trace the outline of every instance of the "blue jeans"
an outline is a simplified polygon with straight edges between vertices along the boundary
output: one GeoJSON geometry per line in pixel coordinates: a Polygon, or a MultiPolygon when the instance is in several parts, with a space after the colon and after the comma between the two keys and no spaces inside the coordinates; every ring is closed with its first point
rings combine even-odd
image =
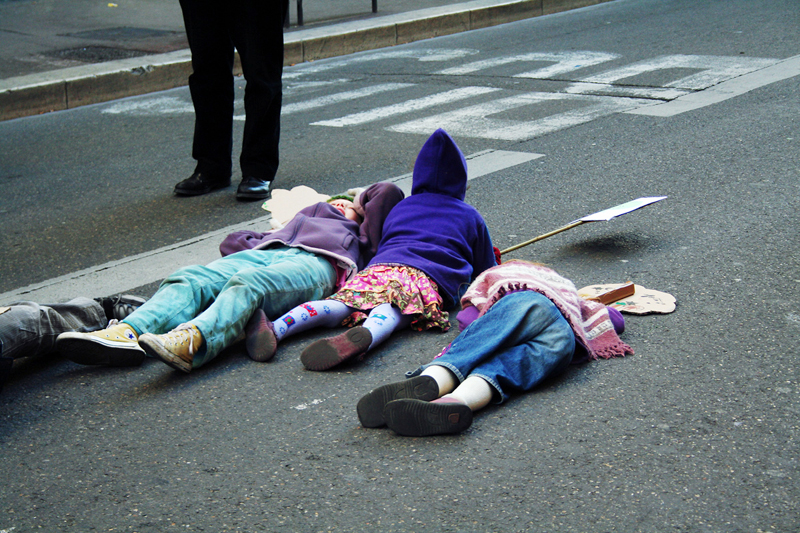
{"type": "Polygon", "coordinates": [[[333,292],[336,280],[336,271],[327,259],[297,248],[277,247],[264,250],[247,250],[224,257],[205,266],[196,265],[180,269],[165,279],[154,296],[124,320],[140,334],[145,333],[163,334],[186,322],[194,324],[203,335],[204,344],[193,360],[193,368],[201,367],[238,338],[255,309],[261,307],[269,318],[275,318],[305,301],[322,299],[333,292]]]}
{"type": "Polygon", "coordinates": [[[452,343],[449,349],[443,356],[424,366],[438,365],[449,368],[462,383],[468,375],[478,376],[487,381],[499,394],[498,404],[508,399],[510,392],[529,392],[545,379],[559,374],[567,368],[574,354],[576,342],[572,328],[558,309],[548,298],[534,291],[523,291],[506,295],[493,305],[486,314],[472,322],[452,343]]]}

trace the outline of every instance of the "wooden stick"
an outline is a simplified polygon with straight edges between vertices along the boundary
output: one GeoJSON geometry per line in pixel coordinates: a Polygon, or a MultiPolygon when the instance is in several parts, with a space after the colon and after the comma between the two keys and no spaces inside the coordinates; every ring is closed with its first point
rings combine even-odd
{"type": "Polygon", "coordinates": [[[575,227],[585,222],[601,221],[599,220],[607,221],[619,216],[623,215],[667,198],[665,195],[664,197],[644,197],[624,203],[602,211],[588,215],[580,219],[574,221],[563,227],[506,249],[500,252],[501,255],[505,254],[543,239],[575,227]]]}
{"type": "Polygon", "coordinates": [[[501,251],[501,255],[505,254],[523,247],[531,244],[540,240],[547,238],[556,234],[573,228],[585,222],[582,220],[578,220],[563,227],[550,232],[539,236],[519,244],[513,246],[501,251]]]}

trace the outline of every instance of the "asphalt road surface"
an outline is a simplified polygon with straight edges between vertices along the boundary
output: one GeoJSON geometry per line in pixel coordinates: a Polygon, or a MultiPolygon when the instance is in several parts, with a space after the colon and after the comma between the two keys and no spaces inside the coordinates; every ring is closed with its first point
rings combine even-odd
{"type": "MultiPolygon", "coordinates": [[[[408,45],[287,68],[279,188],[307,185],[327,194],[408,174],[421,144],[437,126],[450,131],[465,153],[485,164],[471,182],[467,200],[483,213],[496,245],[502,249],[601,209],[643,196],[669,196],[665,201],[610,221],[583,225],[509,254],[546,263],[581,286],[628,281],[674,295],[679,305],[670,315],[629,316],[623,338],[637,353],[629,357],[577,366],[539,390],[480,411],[470,429],[458,436],[416,439],[359,427],[354,404],[372,387],[398,379],[435,355],[457,333],[401,332],[362,362],[323,374],[302,370],[300,350],[326,331],[292,337],[269,364],[253,363],[238,345],[187,376],[151,359],[137,369],[88,368],[54,357],[20,360],[0,397],[0,531],[593,531],[651,531],[798,532],[798,480],[800,285],[798,242],[800,7],[795,0],[688,1],[619,0],[598,6],[408,45]]],[[[213,247],[198,251],[194,240],[218,241],[217,231],[264,218],[259,203],[236,203],[233,187],[199,198],[173,198],[171,188],[194,168],[189,157],[193,117],[187,88],[0,123],[0,290],[6,298],[29,291],[34,297],[94,296],[110,287],[149,296],[156,288],[165,248],[172,250],[167,269],[214,257],[213,247]],[[93,271],[92,285],[70,275],[93,271]],[[133,256],[131,263],[99,268],[133,256]]]]}

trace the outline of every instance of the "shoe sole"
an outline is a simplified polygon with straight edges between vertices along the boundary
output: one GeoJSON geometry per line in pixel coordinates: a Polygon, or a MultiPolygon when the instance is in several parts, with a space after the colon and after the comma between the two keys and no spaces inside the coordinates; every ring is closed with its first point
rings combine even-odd
{"type": "Polygon", "coordinates": [[[386,406],[383,413],[387,426],[399,435],[417,437],[445,434],[453,434],[462,432],[471,425],[473,417],[471,409],[467,405],[452,403],[436,403],[407,399],[389,402],[386,406]]]}
{"type": "Polygon", "coordinates": [[[265,200],[271,198],[271,192],[265,194],[261,193],[246,193],[236,192],[236,198],[242,200],[265,200]]]}
{"type": "Polygon", "coordinates": [[[192,369],[192,365],[164,348],[155,335],[145,334],[139,337],[140,345],[148,355],[158,359],[175,369],[182,371],[186,373],[190,373],[192,369]]]}
{"type": "Polygon", "coordinates": [[[367,350],[372,341],[371,333],[365,327],[357,326],[338,336],[316,341],[307,347],[301,354],[301,361],[306,369],[314,371],[323,371],[334,367],[345,361],[364,354],[367,350]],[[340,344],[344,350],[336,347],[340,344]]]}
{"type": "Polygon", "coordinates": [[[145,303],[146,299],[132,295],[122,294],[115,298],[115,301],[112,310],[113,318],[120,321],[124,320],[126,318],[145,303]]]}
{"type": "Polygon", "coordinates": [[[274,332],[270,329],[266,315],[262,309],[257,309],[246,325],[245,330],[246,336],[245,340],[246,352],[251,359],[258,362],[267,362],[273,358],[277,349],[277,341],[274,332]]]}
{"type": "Polygon", "coordinates": [[[369,428],[381,427],[386,424],[383,414],[384,408],[389,402],[400,399],[416,399],[426,401],[430,401],[438,398],[439,388],[435,380],[429,376],[417,376],[407,380],[382,386],[372,390],[360,399],[357,405],[357,413],[362,427],[369,428]]]}
{"type": "Polygon", "coordinates": [[[174,188],[174,194],[180,196],[200,196],[221,189],[229,187],[231,184],[231,180],[226,183],[215,185],[203,190],[190,190],[174,188]]]}
{"type": "Polygon", "coordinates": [[[144,350],[136,343],[123,343],[112,341],[108,341],[98,338],[87,339],[82,333],[68,332],[60,335],[56,342],[57,351],[66,358],[76,363],[84,365],[100,365],[118,367],[140,366],[144,360],[146,355],[144,350]]]}

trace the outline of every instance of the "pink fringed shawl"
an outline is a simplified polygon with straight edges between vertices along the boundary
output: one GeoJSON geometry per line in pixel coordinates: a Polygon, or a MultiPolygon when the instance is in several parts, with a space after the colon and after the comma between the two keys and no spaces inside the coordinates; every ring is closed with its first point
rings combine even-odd
{"type": "Polygon", "coordinates": [[[549,268],[520,261],[511,261],[484,271],[471,285],[461,299],[462,308],[471,305],[477,307],[482,317],[494,303],[507,294],[524,290],[529,290],[539,292],[552,301],[570,324],[579,344],[585,348],[590,360],[605,359],[623,356],[634,353],[632,348],[620,340],[614,329],[605,306],[597,302],[585,300],[579,296],[573,283],[549,268]]]}

